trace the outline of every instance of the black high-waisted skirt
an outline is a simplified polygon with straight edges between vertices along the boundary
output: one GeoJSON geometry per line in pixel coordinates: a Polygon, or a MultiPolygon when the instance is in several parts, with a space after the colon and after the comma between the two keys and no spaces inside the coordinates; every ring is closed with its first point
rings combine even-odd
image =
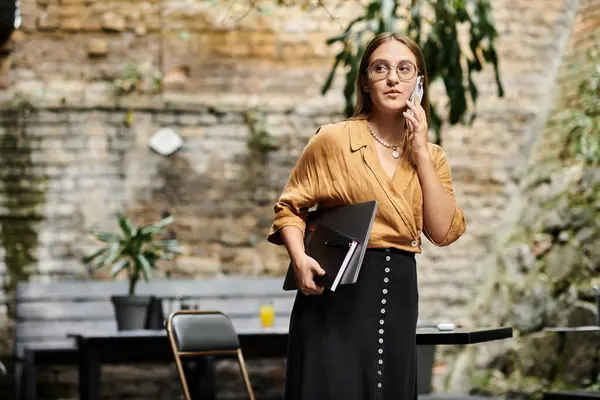
{"type": "Polygon", "coordinates": [[[417,398],[416,381],[416,327],[418,315],[418,292],[415,254],[395,249],[367,249],[357,284],[339,286],[335,292],[325,291],[322,295],[307,296],[298,291],[290,321],[285,400],[412,400],[417,398]]]}

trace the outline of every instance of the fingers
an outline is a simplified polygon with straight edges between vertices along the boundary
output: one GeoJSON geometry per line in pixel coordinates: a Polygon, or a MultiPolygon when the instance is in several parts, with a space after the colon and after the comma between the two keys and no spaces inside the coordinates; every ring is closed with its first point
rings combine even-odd
{"type": "Polygon", "coordinates": [[[323,293],[324,288],[318,285],[314,280],[314,276],[324,276],[326,272],[320,266],[317,262],[313,260],[306,272],[302,274],[300,281],[299,289],[306,295],[319,295],[323,293]]]}
{"type": "Polygon", "coordinates": [[[325,270],[319,266],[317,262],[314,266],[313,264],[312,270],[316,275],[320,276],[324,276],[326,272],[325,270]]]}
{"type": "Polygon", "coordinates": [[[302,282],[300,289],[304,294],[309,295],[320,295],[323,291],[324,288],[319,286],[311,279],[307,279],[307,280],[302,282]]]}
{"type": "Polygon", "coordinates": [[[316,276],[320,277],[325,275],[325,270],[321,268],[319,264],[315,261],[311,266],[310,271],[311,271],[310,278],[305,285],[307,290],[310,294],[317,295],[323,293],[323,287],[319,286],[314,280],[315,275],[316,276]]]}
{"type": "Polygon", "coordinates": [[[422,121],[426,121],[425,111],[421,104],[413,104],[406,100],[407,107],[411,110],[417,121],[422,122],[422,121]]]}
{"type": "MultiPolygon", "coordinates": [[[[405,101],[406,103],[408,108],[411,110],[414,116],[419,116],[415,118],[417,119],[415,120],[420,120],[421,113],[417,106],[417,105],[412,104],[410,101],[406,100],[405,101]]],[[[420,105],[419,106],[420,108],[420,105]]],[[[406,115],[406,112],[405,113],[406,115]]]]}
{"type": "Polygon", "coordinates": [[[408,111],[402,112],[407,122],[407,124],[411,133],[423,132],[422,134],[426,141],[427,135],[427,123],[424,114],[424,110],[421,105],[414,105],[407,101],[406,100],[407,105],[413,113],[409,113],[408,111]]]}
{"type": "Polygon", "coordinates": [[[413,112],[414,114],[419,116],[422,117],[425,115],[425,111],[421,104],[420,103],[414,104],[409,101],[410,100],[405,100],[405,102],[407,105],[413,112]]]}
{"type": "Polygon", "coordinates": [[[422,121],[426,121],[426,114],[424,109],[420,103],[418,106],[421,118],[422,121]]]}
{"type": "Polygon", "coordinates": [[[409,121],[409,127],[411,132],[413,132],[417,131],[419,126],[419,122],[415,117],[411,115],[407,112],[405,112],[402,114],[406,117],[404,118],[409,121]]]}
{"type": "Polygon", "coordinates": [[[301,290],[304,294],[309,295],[319,295],[323,293],[324,288],[317,285],[313,280],[310,280],[305,282],[302,289],[301,290]]]}

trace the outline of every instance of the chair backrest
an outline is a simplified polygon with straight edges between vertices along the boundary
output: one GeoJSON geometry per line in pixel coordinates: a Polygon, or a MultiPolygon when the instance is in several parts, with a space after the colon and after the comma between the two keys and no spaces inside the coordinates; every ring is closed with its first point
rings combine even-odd
{"type": "Polygon", "coordinates": [[[195,357],[207,355],[236,354],[250,399],[255,399],[235,328],[231,321],[226,315],[219,311],[180,310],[171,313],[167,321],[166,328],[174,355],[182,386],[186,400],[191,400],[190,389],[186,379],[186,374],[181,359],[183,357],[195,357]]]}
{"type": "Polygon", "coordinates": [[[171,333],[175,348],[182,356],[209,352],[236,352],[239,348],[239,341],[233,325],[229,318],[220,312],[215,311],[181,310],[175,312],[170,315],[167,323],[167,328],[171,333]]]}

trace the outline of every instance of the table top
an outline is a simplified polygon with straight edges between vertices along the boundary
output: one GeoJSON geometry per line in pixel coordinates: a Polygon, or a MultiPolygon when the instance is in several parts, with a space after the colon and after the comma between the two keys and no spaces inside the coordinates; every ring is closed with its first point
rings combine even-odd
{"type": "Polygon", "coordinates": [[[440,331],[436,328],[421,328],[417,329],[417,344],[422,345],[441,345],[464,344],[471,344],[511,338],[513,335],[513,331],[512,327],[481,327],[477,328],[457,328],[451,331],[440,331]]]}
{"type": "Polygon", "coordinates": [[[545,332],[600,332],[600,326],[581,326],[577,327],[547,327],[542,330],[545,332]]]}
{"type": "MultiPolygon", "coordinates": [[[[480,328],[459,328],[449,331],[441,331],[436,328],[418,328],[416,332],[417,340],[417,344],[422,345],[449,344],[470,344],[511,338],[513,334],[512,327],[482,327],[480,328]]],[[[141,339],[161,338],[166,337],[166,330],[131,330],[129,331],[117,331],[108,333],[88,334],[80,334],[76,333],[70,334],[67,336],[85,340],[98,340],[141,339]]],[[[245,337],[256,337],[287,336],[288,332],[288,326],[280,326],[282,327],[262,328],[248,328],[235,330],[241,339],[245,337]]]]}

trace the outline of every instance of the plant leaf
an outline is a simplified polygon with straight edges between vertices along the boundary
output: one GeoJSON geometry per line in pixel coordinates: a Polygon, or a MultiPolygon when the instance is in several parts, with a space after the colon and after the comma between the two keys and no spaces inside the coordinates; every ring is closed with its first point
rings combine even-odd
{"type": "Polygon", "coordinates": [[[149,250],[147,250],[143,252],[143,254],[151,265],[153,265],[154,264],[156,260],[160,258],[160,253],[155,251],[149,250]]]}
{"type": "Polygon", "coordinates": [[[82,262],[85,264],[88,264],[95,259],[101,255],[102,255],[108,251],[109,247],[110,246],[105,246],[90,255],[87,256],[82,258],[82,262]]]}
{"type": "Polygon", "coordinates": [[[92,232],[92,235],[98,240],[105,243],[112,243],[121,240],[121,236],[118,235],[114,233],[108,232],[92,232]]]}
{"type": "Polygon", "coordinates": [[[334,77],[339,64],[346,55],[346,53],[345,55],[346,50],[342,50],[337,54],[333,65],[321,90],[321,95],[325,95],[329,89],[330,89],[333,82],[334,77]]]}
{"type": "Polygon", "coordinates": [[[114,262],[119,255],[121,248],[121,247],[119,243],[114,243],[109,247],[108,251],[105,256],[102,260],[100,264],[102,267],[110,265],[114,262]]]}
{"type": "Polygon", "coordinates": [[[127,266],[129,265],[129,260],[123,259],[125,260],[121,260],[113,265],[110,271],[111,276],[114,277],[119,273],[127,266]]]}
{"type": "Polygon", "coordinates": [[[136,235],[136,230],[131,221],[124,215],[120,215],[118,218],[119,224],[123,232],[124,232],[125,238],[131,238],[131,237],[136,235]]]}
{"type": "Polygon", "coordinates": [[[137,260],[138,260],[142,268],[143,275],[145,280],[147,281],[149,280],[149,276],[153,267],[153,266],[144,255],[145,254],[138,254],[137,256],[137,260]]]}
{"type": "Polygon", "coordinates": [[[163,219],[145,226],[140,230],[144,235],[148,235],[148,234],[152,235],[163,232],[163,228],[170,224],[174,221],[174,216],[170,216],[163,219]]]}
{"type": "Polygon", "coordinates": [[[177,240],[159,240],[161,241],[156,241],[152,243],[152,246],[157,249],[162,250],[166,252],[171,252],[179,254],[183,254],[184,252],[182,248],[178,244],[177,240]]]}

